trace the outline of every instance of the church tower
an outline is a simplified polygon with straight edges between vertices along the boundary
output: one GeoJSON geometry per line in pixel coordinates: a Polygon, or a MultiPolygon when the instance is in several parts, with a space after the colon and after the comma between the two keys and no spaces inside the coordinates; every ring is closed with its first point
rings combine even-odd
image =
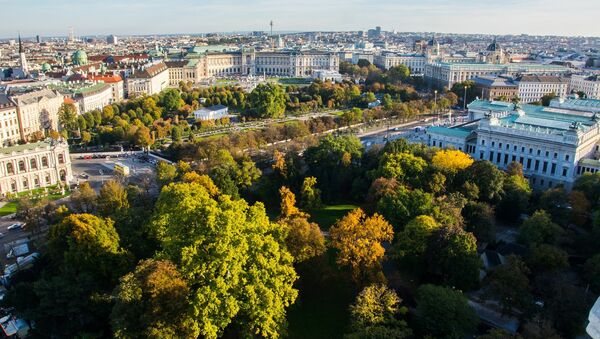
{"type": "Polygon", "coordinates": [[[25,77],[26,76],[29,74],[28,66],[24,50],[23,48],[21,38],[19,33],[18,41],[19,39],[19,56],[20,63],[19,65],[25,77]]]}

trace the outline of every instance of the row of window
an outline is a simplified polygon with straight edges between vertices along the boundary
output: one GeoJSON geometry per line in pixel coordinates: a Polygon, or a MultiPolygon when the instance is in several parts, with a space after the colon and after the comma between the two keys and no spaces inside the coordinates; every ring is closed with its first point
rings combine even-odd
{"type": "MultiPolygon", "coordinates": [[[[550,163],[547,161],[534,160],[534,162],[532,158],[525,158],[521,156],[518,158],[518,162],[522,165],[524,170],[536,172],[543,174],[556,175],[557,169],[557,163],[550,163]]],[[[499,152],[494,154],[494,151],[490,151],[488,159],[489,161],[497,164],[506,166],[509,162],[517,162],[517,156],[515,155],[510,156],[509,154],[499,152]]],[[[568,167],[563,167],[561,172],[562,177],[566,177],[568,173],[568,167]]],[[[479,158],[482,159],[484,158],[484,152],[481,150],[479,158]]]]}
{"type": "MultiPolygon", "coordinates": [[[[11,175],[15,174],[15,170],[12,162],[6,163],[6,170],[7,174],[11,175]]],[[[33,171],[38,169],[38,161],[34,158],[30,158],[30,167],[33,171]]],[[[49,162],[47,157],[44,155],[41,159],[41,168],[49,168],[49,162]]],[[[18,163],[18,167],[19,173],[26,171],[25,161],[21,159],[18,163]]],[[[65,160],[63,154],[58,154],[58,160],[59,164],[64,164],[65,160]]]]}
{"type": "MultiPolygon", "coordinates": [[[[526,147],[522,146],[521,145],[520,150],[521,154],[526,152],[526,147]]],[[[537,156],[541,156],[542,154],[542,150],[537,148],[536,152],[537,156]]],[[[564,160],[566,161],[570,161],[570,156],[569,154],[565,154],[564,160]]],[[[500,151],[503,147],[503,143],[499,142],[497,146],[500,151]]],[[[557,159],[558,157],[558,153],[554,151],[553,155],[553,159],[557,159]]],[[[510,150],[510,144],[504,144],[505,148],[505,150],[510,150]]],[[[534,150],[533,148],[529,148],[528,151],[529,154],[533,154],[534,150]]],[[[515,153],[518,149],[517,145],[513,145],[513,150],[515,153]]],[[[550,156],[550,152],[549,151],[545,151],[545,157],[549,157],[550,156]]],[[[481,145],[485,147],[485,139],[481,139],[481,145]]],[[[497,142],[493,141],[491,143],[491,147],[496,147],[496,143],[497,142]]]]}

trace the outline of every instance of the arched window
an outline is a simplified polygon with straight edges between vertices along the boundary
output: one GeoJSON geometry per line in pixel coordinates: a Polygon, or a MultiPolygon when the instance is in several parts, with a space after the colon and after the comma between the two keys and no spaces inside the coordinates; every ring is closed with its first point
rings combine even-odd
{"type": "Polygon", "coordinates": [[[23,187],[24,189],[28,189],[29,188],[28,181],[25,177],[23,180],[23,187]]]}
{"type": "Polygon", "coordinates": [[[14,181],[12,181],[11,184],[11,190],[12,192],[16,192],[17,190],[16,182],[14,181]]]}
{"type": "Polygon", "coordinates": [[[6,167],[8,175],[9,174],[14,174],[14,168],[12,163],[7,163],[6,167]]]}
{"type": "Polygon", "coordinates": [[[38,169],[37,164],[37,162],[35,158],[31,158],[30,161],[30,165],[31,169],[36,170],[38,169]]]}
{"type": "Polygon", "coordinates": [[[19,168],[19,172],[23,172],[27,169],[25,167],[25,163],[22,159],[21,162],[20,160],[18,164],[19,168]]]}
{"type": "Polygon", "coordinates": [[[49,174],[46,174],[45,180],[46,182],[46,184],[50,184],[51,182],[51,178],[49,174]]]}
{"type": "Polygon", "coordinates": [[[44,158],[43,156],[41,160],[42,164],[42,168],[43,167],[45,168],[49,166],[48,161],[48,159],[45,155],[44,158]]]}
{"type": "Polygon", "coordinates": [[[38,176],[37,175],[34,179],[34,187],[36,188],[40,187],[40,181],[38,176]]]}
{"type": "Polygon", "coordinates": [[[64,164],[64,156],[63,154],[59,154],[58,156],[58,160],[59,164],[64,164]]]}
{"type": "Polygon", "coordinates": [[[60,171],[60,180],[64,182],[65,180],[66,182],[66,172],[64,169],[60,171]]]}

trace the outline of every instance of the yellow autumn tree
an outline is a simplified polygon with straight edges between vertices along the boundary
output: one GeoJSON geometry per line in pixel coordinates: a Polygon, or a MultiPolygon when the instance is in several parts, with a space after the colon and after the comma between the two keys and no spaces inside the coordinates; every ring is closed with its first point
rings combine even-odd
{"type": "Polygon", "coordinates": [[[306,217],[307,215],[296,207],[296,200],[295,195],[288,187],[282,186],[279,191],[281,200],[280,205],[280,218],[283,219],[298,216],[306,217]]]}
{"type": "Polygon", "coordinates": [[[469,155],[461,151],[457,150],[440,150],[433,156],[432,161],[433,166],[443,172],[450,174],[456,174],[458,171],[463,170],[470,166],[474,161],[469,155]]]}
{"type": "Polygon", "coordinates": [[[317,223],[308,222],[309,214],[303,212],[295,206],[296,201],[294,193],[286,187],[282,186],[279,191],[281,199],[279,224],[284,227],[286,234],[286,246],[294,258],[294,262],[301,262],[324,253],[326,249],[324,237],[317,223]]]}
{"type": "Polygon", "coordinates": [[[354,279],[360,282],[375,276],[381,271],[381,262],[385,253],[385,249],[380,243],[384,241],[391,241],[393,238],[393,228],[382,216],[376,213],[369,218],[362,209],[358,208],[349,213],[337,222],[330,230],[331,242],[332,246],[338,250],[337,262],[339,265],[351,267],[354,279]]]}
{"type": "Polygon", "coordinates": [[[273,160],[272,169],[277,172],[279,172],[282,177],[287,178],[287,167],[285,159],[285,154],[277,150],[275,150],[273,156],[273,160]]]}
{"type": "Polygon", "coordinates": [[[209,193],[212,197],[219,195],[219,189],[208,175],[201,175],[194,171],[184,173],[182,177],[182,181],[188,183],[197,183],[206,188],[209,193]]]}

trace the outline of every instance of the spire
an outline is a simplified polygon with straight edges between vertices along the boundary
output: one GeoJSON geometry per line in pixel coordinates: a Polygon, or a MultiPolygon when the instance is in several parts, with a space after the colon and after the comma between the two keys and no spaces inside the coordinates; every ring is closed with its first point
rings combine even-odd
{"type": "Polygon", "coordinates": [[[19,54],[22,54],[23,52],[22,42],[21,40],[20,31],[18,35],[19,47],[19,54]]]}

